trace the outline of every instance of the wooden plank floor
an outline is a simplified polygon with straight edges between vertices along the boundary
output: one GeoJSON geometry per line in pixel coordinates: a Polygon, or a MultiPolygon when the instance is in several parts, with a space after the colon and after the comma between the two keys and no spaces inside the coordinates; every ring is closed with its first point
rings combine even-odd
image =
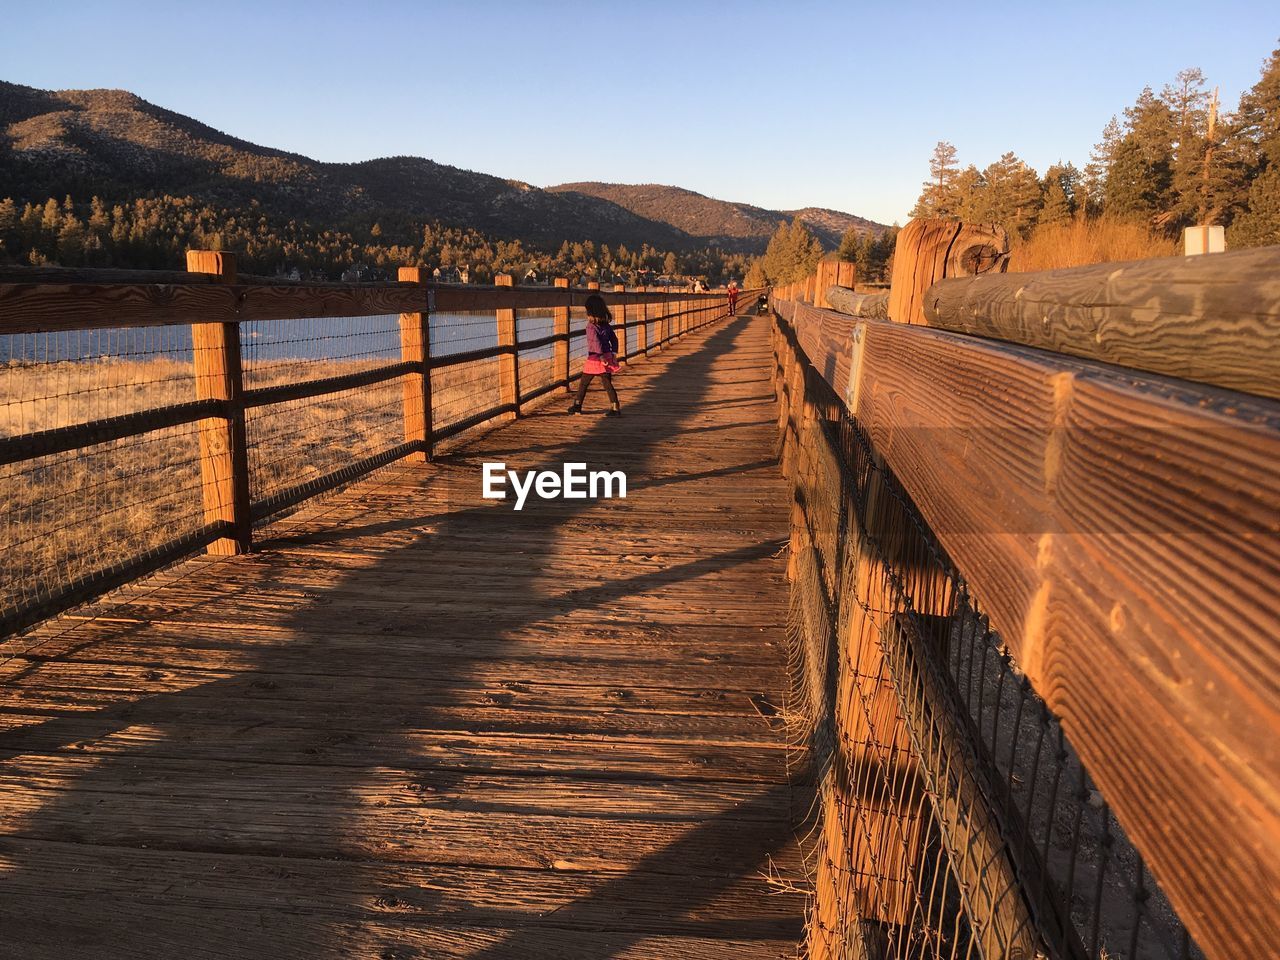
{"type": "Polygon", "coordinates": [[[765,882],[765,874],[801,875],[792,819],[806,804],[788,782],[785,736],[774,713],[784,686],[786,492],[777,470],[767,327],[762,319],[742,318],[697,332],[618,377],[627,413],[606,419],[603,394],[591,394],[586,415],[570,418],[559,400],[428,465],[398,465],[274,527],[260,552],[245,558],[192,561],[15,642],[28,652],[0,667],[0,954],[25,960],[83,958],[738,958],[794,956],[804,901],[765,882]],[[482,461],[526,469],[577,461],[628,473],[626,500],[529,502],[523,511],[480,497],[482,461]]]}

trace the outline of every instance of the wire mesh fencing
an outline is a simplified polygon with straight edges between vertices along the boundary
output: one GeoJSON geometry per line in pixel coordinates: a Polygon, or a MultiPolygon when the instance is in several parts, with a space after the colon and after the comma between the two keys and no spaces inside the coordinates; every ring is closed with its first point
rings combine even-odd
{"type": "Polygon", "coordinates": [[[807,948],[812,958],[1070,958],[1074,960],[1170,960],[1202,956],[1086,772],[1059,723],[1031,687],[913,503],[825,379],[809,362],[789,322],[778,317],[774,340],[784,470],[793,483],[789,641],[795,738],[820,771],[810,851],[812,894],[807,948]]]}
{"type": "Polygon", "coordinates": [[[430,370],[434,428],[440,432],[472,421],[500,404],[498,360],[496,356],[471,356],[479,352],[492,352],[498,342],[497,318],[495,311],[459,311],[431,316],[431,354],[445,363],[430,370]]]}
{"type": "MultiPolygon", "coordinates": [[[[403,443],[402,384],[396,379],[249,407],[246,413],[246,434],[250,479],[250,497],[253,503],[269,501],[300,485],[314,483],[353,462],[360,462],[403,443]]],[[[243,384],[250,397],[257,390],[297,386],[377,370],[401,360],[399,316],[384,315],[247,322],[240,325],[243,384]]]]}
{"type": "Polygon", "coordinates": [[[3,507],[3,548],[0,552],[0,622],[17,611],[51,604],[82,584],[121,571],[135,558],[154,554],[201,530],[199,451],[194,423],[169,424],[139,435],[131,432],[131,422],[157,408],[175,409],[195,399],[192,343],[188,327],[153,327],[0,335],[0,503],[3,507]],[[89,422],[103,425],[91,447],[76,446],[75,428],[89,422]]]}
{"type": "Polygon", "coordinates": [[[575,306],[570,309],[569,316],[569,360],[570,370],[575,373],[579,372],[582,363],[586,358],[587,351],[586,336],[587,315],[585,309],[579,306],[575,306]]]}
{"type": "Polygon", "coordinates": [[[555,335],[555,316],[552,308],[516,310],[516,336],[519,347],[517,354],[521,403],[535,399],[563,380],[564,370],[557,370],[555,361],[556,351],[552,339],[555,335]]]}

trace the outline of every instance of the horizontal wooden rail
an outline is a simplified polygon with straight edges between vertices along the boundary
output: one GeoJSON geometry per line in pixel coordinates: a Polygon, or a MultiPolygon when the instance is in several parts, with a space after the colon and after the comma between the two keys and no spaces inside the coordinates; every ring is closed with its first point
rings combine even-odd
{"type": "Polygon", "coordinates": [[[225,414],[225,404],[217,400],[196,400],[54,429],[0,438],[0,465],[12,464],[92,446],[225,414]]]}
{"type": "Polygon", "coordinates": [[[521,405],[529,403],[555,390],[563,387],[563,383],[558,381],[554,381],[522,393],[519,399],[521,405]]]}
{"type": "Polygon", "coordinates": [[[507,413],[516,413],[518,404],[512,403],[498,403],[464,418],[445,425],[436,429],[434,435],[437,440],[441,441],[448,439],[493,420],[507,413]]]}
{"type": "Polygon", "coordinates": [[[0,638],[10,636],[140,578],[177,562],[211,545],[231,532],[229,524],[210,524],[150,549],[126,562],[116,564],[61,585],[52,585],[49,594],[36,603],[0,615],[0,638]]]}
{"type": "Polygon", "coordinates": [[[887,292],[875,294],[862,294],[840,286],[830,286],[825,293],[826,301],[830,308],[842,313],[857,317],[885,319],[888,317],[888,306],[889,296],[887,292]]]}
{"type": "MultiPolygon", "coordinates": [[[[493,311],[503,309],[551,309],[566,303],[579,307],[592,290],[548,287],[496,287],[398,284],[352,285],[215,284],[201,281],[193,283],[0,283],[0,334],[188,324],[196,317],[202,322],[238,322],[345,317],[425,312],[493,311]]],[[[725,298],[722,294],[694,294],[632,291],[602,294],[609,302],[660,303],[678,300],[710,304],[725,298]]]]}
{"type": "Polygon", "coordinates": [[[401,362],[354,373],[269,387],[253,388],[244,390],[244,407],[251,408],[320,396],[373,385],[395,379],[409,373],[420,372],[423,367],[421,363],[401,362]]]}
{"type": "Polygon", "coordinates": [[[1033,686],[1058,717],[1100,788],[1198,942],[1213,957],[1258,956],[1272,949],[1280,922],[1280,730],[1280,591],[1280,405],[1270,401],[925,327],[866,320],[775,298],[773,307],[873,441],[977,596],[1033,686]]]}
{"type": "Polygon", "coordinates": [[[930,326],[1043,348],[1072,355],[1280,399],[1280,245],[1221,254],[1154,259],[1021,274],[995,274],[939,280],[924,294],[924,316],[930,326]]]}
{"type": "MultiPolygon", "coordinates": [[[[135,284],[216,284],[222,282],[215,273],[195,273],[184,270],[161,270],[106,268],[87,268],[44,266],[0,265],[0,284],[82,284],[87,283],[120,285],[135,284]]],[[[302,285],[291,281],[240,272],[238,276],[241,282],[268,285],[302,285]]],[[[308,286],[351,286],[351,284],[322,283],[307,283],[308,286]]]]}
{"type": "Polygon", "coordinates": [[[322,493],[327,492],[361,477],[381,467],[399,460],[420,449],[417,444],[405,443],[344,466],[321,477],[296,485],[253,504],[251,508],[251,515],[256,522],[288,509],[322,493]]]}

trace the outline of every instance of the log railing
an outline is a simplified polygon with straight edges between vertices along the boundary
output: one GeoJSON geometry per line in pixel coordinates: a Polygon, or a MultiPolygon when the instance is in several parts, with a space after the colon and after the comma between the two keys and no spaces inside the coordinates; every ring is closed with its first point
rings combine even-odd
{"type": "MultiPolygon", "coordinates": [[[[398,284],[283,284],[237,276],[233,255],[194,250],[188,257],[189,274],[6,268],[0,275],[0,486],[8,523],[0,612],[1,638],[194,552],[233,554],[251,549],[254,527],[308,499],[399,459],[428,460],[438,447],[470,429],[512,418],[579,377],[572,360],[583,339],[582,303],[592,289],[513,286],[508,276],[489,287],[426,283],[419,268],[402,268],[398,284]],[[431,320],[454,316],[464,337],[435,345],[431,336],[459,332],[431,320]],[[545,312],[544,330],[521,333],[529,311],[545,312]]],[[[614,288],[602,294],[618,315],[615,325],[633,360],[727,314],[727,295],[614,288]]]]}
{"type": "Polygon", "coordinates": [[[798,490],[793,520],[793,601],[811,620],[797,632],[798,675],[806,677],[811,729],[830,761],[811,939],[812,955],[906,956],[885,947],[947,926],[928,916],[923,891],[943,857],[972,942],[986,955],[1230,957],[1266,955],[1280,934],[1280,516],[1280,405],[1273,401],[1279,249],[1018,276],[965,272],[946,251],[959,225],[938,232],[912,224],[899,245],[886,320],[815,307],[816,277],[773,292],[785,465],[798,490]],[[1055,775],[1038,779],[1012,759],[1021,748],[1040,767],[1056,756],[1055,775]],[[896,770],[870,804],[850,779],[887,777],[896,770]],[[957,771],[976,784],[966,813],[957,771]],[[986,850],[981,869],[963,851],[986,850]],[[950,776],[953,796],[935,785],[950,776]],[[1142,371],[1182,372],[1179,380],[1142,371]]]}

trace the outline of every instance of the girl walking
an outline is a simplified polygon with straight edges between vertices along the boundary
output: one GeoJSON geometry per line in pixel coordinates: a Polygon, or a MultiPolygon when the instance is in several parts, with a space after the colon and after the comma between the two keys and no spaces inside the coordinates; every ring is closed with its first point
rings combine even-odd
{"type": "Polygon", "coordinates": [[[575,399],[568,412],[572,414],[581,413],[583,401],[591,380],[596,376],[600,376],[611,405],[608,416],[620,416],[620,406],[617,394],[612,384],[611,375],[620,369],[616,356],[618,344],[617,336],[611,325],[612,316],[602,297],[596,293],[587,298],[584,305],[588,316],[588,321],[585,331],[587,346],[587,355],[575,399]]]}

